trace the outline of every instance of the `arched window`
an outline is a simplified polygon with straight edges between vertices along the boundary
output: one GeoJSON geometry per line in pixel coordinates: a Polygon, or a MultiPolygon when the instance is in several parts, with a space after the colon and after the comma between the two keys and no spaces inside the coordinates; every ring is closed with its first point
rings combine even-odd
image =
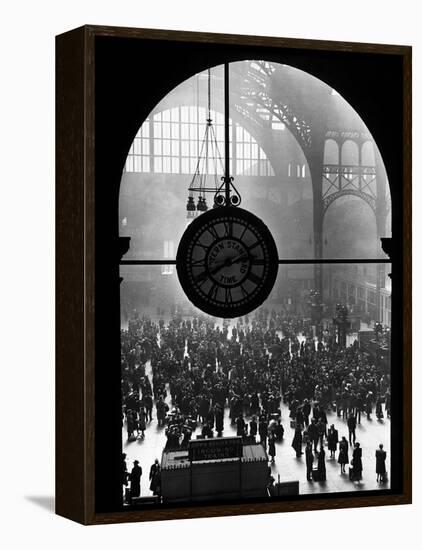
{"type": "Polygon", "coordinates": [[[344,166],[350,165],[355,166],[359,165],[359,149],[357,143],[351,140],[347,140],[342,144],[341,155],[341,164],[344,166]]]}
{"type": "Polygon", "coordinates": [[[324,147],[324,165],[339,165],[339,149],[338,145],[336,141],[332,139],[326,139],[324,147]]]}
{"type": "MultiPolygon", "coordinates": [[[[125,168],[125,172],[181,174],[194,174],[197,167],[198,157],[200,153],[208,116],[205,108],[194,106],[180,106],[154,113],[145,120],[135,137],[127,157],[125,168]]],[[[234,175],[264,176],[273,176],[274,172],[270,162],[265,153],[250,133],[240,125],[236,123],[234,136],[235,150],[231,141],[232,158],[236,157],[236,162],[231,166],[231,170],[234,175]]],[[[209,155],[208,174],[223,174],[223,165],[220,161],[224,153],[224,118],[222,114],[216,111],[211,111],[211,117],[216,137],[216,148],[211,151],[209,155]]],[[[232,122],[230,119],[230,134],[233,135],[232,128],[232,122]]]]}
{"type": "Polygon", "coordinates": [[[375,158],[373,142],[369,141],[367,141],[362,145],[361,156],[361,162],[362,166],[375,166],[375,158]]]}
{"type": "MultiPolygon", "coordinates": [[[[374,150],[372,143],[365,144],[360,152],[357,142],[368,129],[340,95],[331,96],[331,87],[326,86],[327,96],[334,105],[322,127],[327,139],[306,141],[306,136],[315,137],[304,113],[284,107],[297,91],[305,89],[310,99],[314,89],[316,98],[320,97],[322,84],[302,71],[279,65],[270,73],[265,63],[245,61],[231,64],[229,146],[233,183],[241,196],[241,208],[255,214],[266,224],[277,246],[279,262],[277,279],[263,307],[273,316],[262,319],[278,328],[280,338],[297,323],[301,339],[321,337],[323,333],[341,347],[349,347],[361,329],[349,326],[353,336],[348,334],[344,323],[340,342],[336,306],[339,301],[348,309],[349,319],[358,319],[366,329],[381,318],[381,289],[388,296],[385,282],[389,268],[381,251],[374,210],[375,196],[368,196],[368,186],[363,189],[360,163],[373,162],[374,150]],[[255,90],[262,92],[258,103],[255,90]],[[271,94],[279,101],[276,109],[271,94]],[[251,82],[253,72],[257,81],[251,82]]],[[[157,322],[163,320],[158,339],[165,345],[166,331],[173,319],[192,319],[201,314],[184,291],[178,277],[176,254],[187,227],[192,229],[211,213],[218,215],[218,206],[214,206],[215,188],[192,186],[206,126],[207,110],[206,85],[197,105],[184,105],[196,95],[197,81],[191,77],[183,90],[173,91],[156,106],[137,133],[129,152],[120,190],[120,220],[126,219],[126,225],[120,222],[120,237],[130,237],[130,247],[121,262],[122,335],[130,334],[134,327],[142,327],[142,316],[144,312],[157,322]],[[203,203],[206,192],[206,209],[203,203]]],[[[240,241],[245,232],[235,234],[221,224],[199,247],[201,251],[191,282],[207,285],[207,263],[211,256],[211,238],[216,239],[224,253],[233,249],[232,239],[240,241]],[[230,233],[230,244],[222,245],[230,233]]],[[[225,155],[223,103],[216,100],[210,113],[215,131],[217,147],[207,158],[214,162],[225,155]]],[[[223,269],[234,268],[243,256],[237,253],[213,268],[212,276],[223,269]]],[[[190,342],[183,337],[181,346],[174,350],[182,363],[191,350],[190,342]]],[[[217,327],[244,325],[245,319],[225,321],[214,316],[210,322],[217,327]]],[[[250,253],[251,271],[255,280],[259,280],[260,260],[250,253]]],[[[217,366],[218,359],[213,356],[205,361],[213,364],[211,370],[224,379],[226,370],[217,366]]],[[[209,167],[216,166],[219,186],[225,163],[210,162],[209,167]]],[[[141,458],[146,446],[128,445],[129,452],[136,451],[141,458]]],[[[257,309],[247,321],[260,320],[261,310],[257,309]]],[[[236,294],[229,289],[225,291],[232,304],[236,294]]],[[[211,296],[218,284],[210,283],[207,293],[211,296]]],[[[334,355],[331,367],[335,370],[338,358],[334,355]]],[[[163,442],[162,434],[158,432],[157,441],[163,442]]]]}

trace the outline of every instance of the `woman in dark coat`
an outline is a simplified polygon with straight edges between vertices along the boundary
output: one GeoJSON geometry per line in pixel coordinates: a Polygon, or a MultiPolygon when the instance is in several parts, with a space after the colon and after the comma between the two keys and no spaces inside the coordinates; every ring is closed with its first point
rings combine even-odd
{"type": "Polygon", "coordinates": [[[298,407],[296,414],[296,422],[302,429],[304,425],[304,418],[303,414],[302,409],[301,407],[298,407]]]}
{"type": "Polygon", "coordinates": [[[297,399],[293,399],[290,405],[290,415],[289,415],[291,419],[295,419],[296,418],[297,410],[299,405],[299,401],[297,399]]]}
{"type": "Polygon", "coordinates": [[[215,421],[216,429],[218,437],[220,437],[221,436],[224,429],[224,415],[222,407],[219,405],[217,403],[214,409],[215,413],[215,421]]]}
{"type": "Polygon", "coordinates": [[[161,469],[157,459],[155,459],[155,463],[151,466],[149,475],[150,483],[150,490],[152,491],[153,495],[158,495],[160,494],[161,484],[161,469]]]}
{"type": "Polygon", "coordinates": [[[303,454],[302,451],[302,436],[301,427],[297,426],[295,430],[295,434],[291,445],[294,449],[296,453],[296,457],[298,458],[303,454]]]}
{"type": "Polygon", "coordinates": [[[391,414],[391,395],[390,390],[387,390],[385,394],[385,410],[388,418],[390,418],[391,414]]]}
{"type": "Polygon", "coordinates": [[[318,455],[318,473],[319,481],[326,481],[326,473],[325,456],[325,452],[323,446],[322,444],[318,455]]]}
{"type": "Polygon", "coordinates": [[[378,396],[376,401],[375,408],[375,413],[378,420],[382,419],[384,416],[382,408],[382,400],[380,396],[378,396]]]}
{"type": "Polygon", "coordinates": [[[275,436],[272,434],[269,436],[268,443],[269,448],[268,453],[271,457],[271,462],[274,462],[274,458],[276,454],[275,441],[275,436]]]}
{"type": "Polygon", "coordinates": [[[257,434],[258,426],[255,415],[254,417],[253,415],[251,422],[249,424],[249,432],[250,436],[255,437],[257,434]]]}
{"type": "Polygon", "coordinates": [[[328,441],[328,449],[330,452],[330,458],[334,458],[335,454],[337,450],[338,438],[338,430],[335,429],[334,424],[332,424],[328,431],[327,437],[328,441]]]}
{"type": "Polygon", "coordinates": [[[386,451],[383,450],[383,446],[384,445],[380,444],[378,449],[375,454],[376,458],[376,466],[377,482],[381,482],[384,481],[386,472],[385,462],[386,460],[386,451]]]}
{"type": "Polygon", "coordinates": [[[312,472],[313,466],[314,456],[312,452],[312,442],[308,440],[305,451],[307,479],[308,481],[312,481],[312,472]]]}
{"type": "Polygon", "coordinates": [[[141,407],[139,414],[138,427],[138,433],[140,430],[141,434],[141,437],[144,438],[145,436],[144,431],[145,433],[146,427],[146,421],[147,415],[146,411],[144,407],[141,407]]]}
{"type": "Polygon", "coordinates": [[[362,477],[362,472],[363,468],[362,461],[362,448],[361,450],[360,445],[357,441],[354,446],[352,463],[353,467],[353,480],[356,481],[360,481],[362,477]]]}
{"type": "Polygon", "coordinates": [[[345,465],[349,463],[348,452],[348,447],[349,449],[348,443],[345,437],[343,435],[342,439],[339,444],[339,451],[338,462],[341,466],[341,473],[344,474],[345,472],[345,465]]]}
{"type": "Polygon", "coordinates": [[[130,484],[130,494],[132,498],[140,496],[140,482],[142,473],[142,469],[139,465],[139,461],[135,460],[134,462],[134,466],[129,476],[130,484]]]}

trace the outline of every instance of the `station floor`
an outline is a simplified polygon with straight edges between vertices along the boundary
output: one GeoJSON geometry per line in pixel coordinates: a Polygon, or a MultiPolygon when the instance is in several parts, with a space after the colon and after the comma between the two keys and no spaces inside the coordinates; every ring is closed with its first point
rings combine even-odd
{"type": "MultiPolygon", "coordinates": [[[[310,482],[306,480],[305,454],[300,458],[296,458],[295,452],[291,446],[294,432],[290,427],[289,412],[287,406],[282,403],[282,424],[285,429],[284,440],[276,444],[276,450],[275,463],[270,464],[275,481],[299,481],[299,494],[332,493],[354,491],[363,491],[389,488],[389,481],[382,484],[377,483],[375,468],[375,452],[381,442],[387,454],[386,469],[390,473],[390,421],[384,414],[384,419],[379,422],[373,414],[369,422],[363,414],[361,424],[356,427],[356,440],[360,443],[362,450],[363,473],[361,482],[353,482],[349,480],[348,474],[340,474],[340,466],[337,462],[338,450],[335,459],[330,459],[328,450],[325,442],[327,480],[323,482],[310,482]]],[[[155,405],[152,420],[147,426],[144,439],[139,438],[135,441],[128,443],[126,425],[122,429],[123,452],[127,455],[126,460],[129,472],[133,466],[133,461],[138,460],[143,471],[141,482],[141,496],[148,496],[152,494],[149,488],[149,468],[157,457],[161,464],[162,451],[166,443],[165,429],[157,425],[155,405]]],[[[347,422],[331,412],[327,414],[328,425],[334,424],[339,433],[339,439],[344,435],[348,438],[347,422]]],[[[228,416],[229,410],[226,406],[223,437],[236,436],[235,426],[231,424],[228,416]]],[[[151,369],[149,361],[146,366],[146,373],[151,377],[151,369]]],[[[200,432],[201,424],[192,435],[193,440],[200,432]]],[[[171,410],[171,401],[169,395],[167,401],[171,410]]],[[[349,448],[349,461],[351,458],[351,453],[349,448]]]]}

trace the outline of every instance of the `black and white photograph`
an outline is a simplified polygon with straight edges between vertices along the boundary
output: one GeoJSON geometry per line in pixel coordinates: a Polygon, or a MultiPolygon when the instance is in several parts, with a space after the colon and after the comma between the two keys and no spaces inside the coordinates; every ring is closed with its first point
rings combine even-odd
{"type": "Polygon", "coordinates": [[[2,2],[2,84],[0,89],[2,172],[2,366],[0,407],[2,423],[0,547],[9,550],[118,550],[124,546],[160,550],[330,546],[344,550],[397,550],[418,540],[422,507],[420,458],[422,410],[418,403],[422,380],[419,318],[422,310],[421,205],[422,39],[418,2],[303,0],[297,2],[216,0],[209,4],[192,0],[32,2],[2,2]]]}
{"type": "Polygon", "coordinates": [[[121,429],[120,494],[125,510],[182,504],[299,498],[305,496],[389,492],[395,476],[391,466],[395,389],[391,376],[392,308],[392,203],[389,178],[380,149],[365,120],[340,92],[314,75],[292,65],[257,58],[212,65],[184,80],[163,96],[137,129],[122,170],[118,202],[119,237],[124,249],[120,261],[121,429]]]}

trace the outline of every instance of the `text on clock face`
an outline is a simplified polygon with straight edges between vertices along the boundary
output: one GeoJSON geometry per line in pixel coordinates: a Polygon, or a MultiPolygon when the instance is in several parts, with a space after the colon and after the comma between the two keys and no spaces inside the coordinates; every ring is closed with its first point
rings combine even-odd
{"type": "Polygon", "coordinates": [[[246,255],[246,250],[242,245],[237,242],[228,240],[229,241],[223,241],[214,246],[209,255],[208,262],[211,266],[215,261],[217,257],[220,253],[226,249],[237,251],[241,255],[246,255]]]}

